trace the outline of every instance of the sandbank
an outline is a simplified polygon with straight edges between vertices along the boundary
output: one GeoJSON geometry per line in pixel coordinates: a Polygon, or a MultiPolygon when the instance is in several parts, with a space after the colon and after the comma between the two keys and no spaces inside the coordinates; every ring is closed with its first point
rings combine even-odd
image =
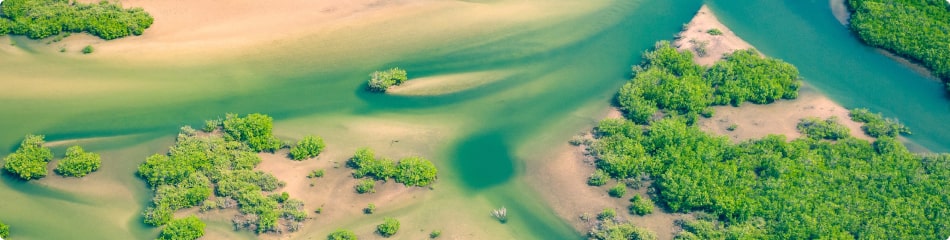
{"type": "Polygon", "coordinates": [[[678,38],[672,43],[681,51],[685,50],[693,52],[695,62],[704,66],[711,66],[725,55],[733,52],[737,50],[748,49],[753,49],[751,45],[735,35],[730,29],[720,22],[707,6],[703,5],[692,20],[686,25],[686,29],[678,34],[678,38]],[[705,54],[699,54],[697,44],[705,43],[705,54]],[[720,35],[713,35],[707,32],[713,29],[717,29],[723,33],[720,35]]]}
{"type": "Polygon", "coordinates": [[[503,79],[511,75],[509,71],[502,71],[487,71],[463,73],[451,74],[434,76],[411,79],[400,86],[393,87],[387,90],[387,94],[412,96],[439,95],[449,94],[468,90],[503,79]]]}

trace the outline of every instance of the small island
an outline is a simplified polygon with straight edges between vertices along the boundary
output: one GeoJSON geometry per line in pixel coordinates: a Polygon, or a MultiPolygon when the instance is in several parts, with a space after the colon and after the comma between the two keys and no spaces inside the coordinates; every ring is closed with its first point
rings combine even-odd
{"type": "Polygon", "coordinates": [[[407,74],[405,70],[396,67],[388,70],[380,71],[376,71],[369,75],[371,77],[368,81],[368,90],[372,92],[377,92],[384,93],[391,87],[400,85],[406,81],[407,81],[407,74]]]}

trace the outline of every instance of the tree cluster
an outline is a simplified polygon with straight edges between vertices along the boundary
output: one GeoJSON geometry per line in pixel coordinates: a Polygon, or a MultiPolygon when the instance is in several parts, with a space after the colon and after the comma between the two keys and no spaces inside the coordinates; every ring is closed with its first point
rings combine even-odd
{"type": "Polygon", "coordinates": [[[392,178],[397,182],[409,186],[415,186],[424,187],[430,185],[436,180],[437,174],[437,170],[432,162],[420,157],[409,157],[401,159],[398,163],[385,158],[376,158],[375,154],[370,148],[360,148],[348,162],[347,165],[355,170],[353,173],[354,178],[359,178],[368,177],[377,180],[386,180],[392,178]]]}
{"type": "Polygon", "coordinates": [[[945,44],[950,35],[950,7],[946,1],[934,0],[848,0],[847,2],[852,13],[850,20],[850,27],[858,36],[862,40],[869,45],[885,49],[898,55],[918,61],[928,68],[932,70],[935,75],[947,82],[947,89],[950,91],[950,45],[945,44]]]}
{"type": "MultiPolygon", "coordinates": [[[[233,221],[236,229],[247,229],[256,233],[294,231],[306,217],[302,202],[291,198],[285,193],[265,195],[264,192],[272,192],[285,185],[274,176],[265,172],[252,170],[261,160],[255,149],[250,148],[250,143],[239,141],[249,137],[270,136],[270,122],[266,120],[266,132],[256,131],[261,129],[252,124],[242,123],[234,125],[235,133],[245,138],[228,135],[223,137],[217,134],[205,135],[197,135],[194,130],[186,127],[178,137],[175,145],[170,148],[168,154],[157,154],[149,157],[138,168],[138,175],[144,179],[155,193],[152,203],[144,213],[145,222],[152,225],[159,226],[172,222],[174,212],[180,209],[201,206],[202,210],[221,208],[237,207],[240,213],[233,221]],[[284,222],[285,228],[279,224],[284,222]]],[[[271,119],[267,116],[249,117],[257,114],[251,114],[248,118],[261,119],[271,119]]]]}
{"type": "Polygon", "coordinates": [[[622,87],[617,97],[618,102],[628,118],[639,124],[645,124],[657,115],[659,110],[666,115],[681,115],[694,120],[698,115],[711,115],[707,108],[711,105],[723,105],[730,104],[737,106],[746,101],[761,104],[770,103],[779,99],[793,99],[797,97],[797,92],[800,85],[797,68],[780,60],[760,57],[754,50],[739,50],[726,57],[724,61],[717,62],[712,68],[707,69],[693,62],[693,55],[690,51],[679,52],[666,41],[660,41],[654,50],[644,53],[644,63],[634,67],[634,78],[622,87]]]}
{"type": "Polygon", "coordinates": [[[65,32],[86,32],[104,39],[109,40],[132,35],[141,35],[155,20],[141,8],[124,9],[120,4],[107,1],[89,4],[65,0],[5,0],[0,5],[0,35],[8,34],[23,35],[33,39],[40,39],[56,35],[65,32]]]}
{"type": "Polygon", "coordinates": [[[4,170],[24,180],[30,180],[42,178],[47,175],[47,164],[53,157],[51,150],[43,145],[45,143],[43,135],[27,135],[15,152],[4,158],[4,170]]]}
{"type": "MultiPolygon", "coordinates": [[[[644,123],[635,119],[606,119],[595,130],[596,141],[591,147],[591,152],[597,159],[596,166],[612,177],[621,180],[646,175],[653,179],[654,200],[662,207],[671,212],[706,212],[712,215],[709,219],[682,224],[684,239],[720,239],[724,238],[779,239],[845,238],[874,239],[890,238],[911,239],[941,238],[950,234],[950,200],[950,192],[946,186],[950,185],[950,155],[919,155],[909,152],[906,147],[892,137],[882,136],[871,142],[852,137],[833,121],[811,119],[802,130],[808,137],[790,141],[780,134],[734,144],[727,137],[711,135],[692,125],[690,118],[671,114],[661,119],[649,119],[644,123]]],[[[666,72],[674,75],[695,70],[675,60],[663,63],[666,72]]],[[[678,110],[659,108],[668,113],[678,110]]],[[[651,68],[648,61],[641,69],[651,68]]]]}
{"type": "Polygon", "coordinates": [[[895,119],[889,118],[885,118],[879,113],[873,113],[865,108],[858,108],[850,110],[849,115],[852,120],[863,123],[862,130],[869,136],[877,138],[882,136],[891,137],[896,137],[899,135],[908,135],[912,133],[908,128],[895,119]]]}
{"type": "Polygon", "coordinates": [[[73,146],[67,149],[65,158],[59,162],[55,171],[63,176],[82,177],[99,169],[101,165],[101,158],[99,154],[84,151],[80,146],[73,146]]]}
{"type": "Polygon", "coordinates": [[[368,90],[375,92],[386,92],[388,88],[392,86],[397,86],[408,80],[406,71],[397,67],[388,70],[380,71],[376,71],[370,74],[370,79],[368,82],[368,90]]]}
{"type": "Polygon", "coordinates": [[[810,117],[801,119],[797,126],[798,131],[810,138],[832,140],[839,140],[850,136],[850,131],[847,127],[840,124],[837,118],[834,116],[824,120],[816,117],[810,117]]]}

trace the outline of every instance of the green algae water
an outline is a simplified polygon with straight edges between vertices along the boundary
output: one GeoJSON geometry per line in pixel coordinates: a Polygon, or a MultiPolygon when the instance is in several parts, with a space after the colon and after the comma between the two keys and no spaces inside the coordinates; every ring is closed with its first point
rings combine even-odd
{"type": "MultiPolygon", "coordinates": [[[[411,220],[403,222],[408,230],[439,224],[453,218],[477,227],[471,238],[496,239],[582,239],[582,235],[557,216],[523,179],[526,166],[543,162],[532,157],[566,141],[577,130],[591,127],[629,75],[629,67],[639,62],[639,55],[656,41],[671,39],[701,6],[702,0],[675,1],[612,1],[591,12],[513,29],[498,29],[498,35],[447,43],[431,38],[427,47],[409,47],[411,53],[335,61],[306,39],[288,49],[244,59],[198,64],[123,65],[41,53],[0,58],[0,83],[22,89],[1,89],[0,154],[7,155],[26,133],[46,134],[48,141],[102,137],[115,137],[79,143],[89,150],[103,154],[103,169],[83,179],[63,179],[53,174],[40,181],[22,182],[5,175],[0,183],[0,219],[12,226],[11,239],[148,239],[157,236],[158,229],[141,224],[141,212],[151,197],[144,183],[134,176],[136,166],[151,154],[165,152],[180,125],[201,126],[201,120],[218,117],[228,112],[244,113],[259,112],[276,117],[275,132],[278,136],[322,135],[330,144],[343,143],[349,147],[399,144],[391,152],[410,151],[433,160],[441,171],[432,199],[391,213],[411,220]],[[392,66],[406,68],[412,78],[491,70],[505,71],[507,77],[474,88],[438,96],[396,96],[372,94],[363,90],[368,72],[392,66]],[[351,136],[343,123],[373,119],[374,123],[415,124],[440,131],[411,139],[380,139],[369,136],[351,136]],[[489,210],[503,206],[509,210],[510,222],[501,225],[488,216],[489,210]]],[[[945,152],[950,146],[950,135],[940,121],[949,117],[948,102],[935,81],[928,80],[856,41],[832,16],[826,1],[711,1],[711,7],[726,25],[766,54],[783,59],[798,66],[807,82],[848,107],[867,107],[899,118],[916,132],[910,139],[928,149],[945,152]]],[[[374,220],[362,219],[306,228],[300,238],[323,239],[329,230],[375,224],[374,220]]],[[[208,224],[216,231],[230,231],[228,224],[208,224]]],[[[65,147],[57,147],[53,152],[62,156],[65,147]]],[[[255,238],[242,232],[231,237],[255,238]]],[[[453,226],[439,226],[448,235],[453,226]]]]}

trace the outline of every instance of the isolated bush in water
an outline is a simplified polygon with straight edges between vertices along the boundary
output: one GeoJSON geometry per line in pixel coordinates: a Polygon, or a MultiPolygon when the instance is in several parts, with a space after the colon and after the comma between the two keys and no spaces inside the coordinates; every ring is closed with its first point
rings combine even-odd
{"type": "Polygon", "coordinates": [[[323,150],[325,146],[323,139],[319,137],[315,136],[306,136],[296,144],[290,151],[290,155],[292,159],[297,160],[302,160],[308,158],[312,158],[318,156],[323,150]]]}
{"type": "Polygon", "coordinates": [[[382,71],[376,71],[370,74],[370,79],[368,82],[368,90],[375,92],[385,92],[388,88],[392,86],[396,86],[400,85],[408,79],[406,71],[397,67],[388,70],[382,71]]]}
{"type": "Polygon", "coordinates": [[[99,154],[84,151],[80,146],[73,146],[67,149],[65,158],[59,162],[55,171],[61,175],[65,176],[82,177],[99,169],[101,165],[101,159],[99,154]]]}
{"type": "Polygon", "coordinates": [[[53,157],[51,150],[49,148],[42,146],[45,143],[43,135],[27,135],[20,145],[18,149],[13,153],[4,158],[4,169],[22,179],[27,180],[37,179],[45,177],[47,173],[47,164],[53,157]]]}

